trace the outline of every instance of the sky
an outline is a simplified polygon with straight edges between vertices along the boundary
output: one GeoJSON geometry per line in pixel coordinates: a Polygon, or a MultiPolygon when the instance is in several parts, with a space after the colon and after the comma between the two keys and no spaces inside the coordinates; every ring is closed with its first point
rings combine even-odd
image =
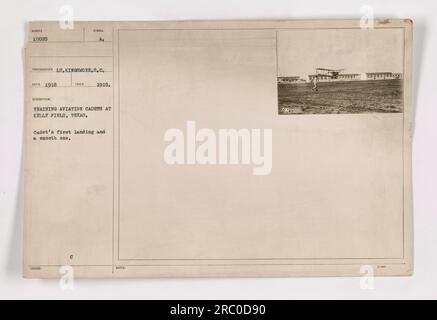
{"type": "Polygon", "coordinates": [[[316,67],[339,69],[345,69],[343,73],[386,72],[403,72],[403,48],[404,44],[403,29],[391,29],[351,29],[335,30],[331,29],[323,30],[290,30],[278,32],[278,76],[300,76],[305,79],[308,74],[314,74],[316,67]]]}

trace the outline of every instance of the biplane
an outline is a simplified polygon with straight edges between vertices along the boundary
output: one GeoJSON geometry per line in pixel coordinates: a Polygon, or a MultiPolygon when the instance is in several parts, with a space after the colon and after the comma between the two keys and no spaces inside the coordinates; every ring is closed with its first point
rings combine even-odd
{"type": "Polygon", "coordinates": [[[323,76],[328,77],[332,79],[337,79],[339,74],[345,69],[334,69],[320,68],[316,68],[316,76],[323,76]]]}

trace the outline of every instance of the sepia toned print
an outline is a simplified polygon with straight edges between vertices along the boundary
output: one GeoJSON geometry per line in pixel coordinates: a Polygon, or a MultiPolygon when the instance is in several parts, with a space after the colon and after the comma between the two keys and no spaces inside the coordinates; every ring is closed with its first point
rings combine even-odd
{"type": "Polygon", "coordinates": [[[27,278],[53,278],[72,270],[75,277],[206,277],[327,276],[361,276],[370,272],[376,276],[411,275],[413,269],[411,207],[411,82],[412,24],[410,20],[375,21],[375,29],[363,30],[358,20],[142,22],[77,22],[72,30],[63,30],[57,22],[31,22],[29,26],[25,65],[25,149],[25,207],[23,275],[27,278]]]}
{"type": "Polygon", "coordinates": [[[278,95],[278,111],[279,115],[298,114],[331,114],[354,113],[398,113],[403,112],[403,73],[402,34],[395,30],[328,30],[301,32],[280,32],[278,36],[278,52],[279,52],[277,85],[278,95]],[[400,50],[394,50],[397,46],[400,50]]]}

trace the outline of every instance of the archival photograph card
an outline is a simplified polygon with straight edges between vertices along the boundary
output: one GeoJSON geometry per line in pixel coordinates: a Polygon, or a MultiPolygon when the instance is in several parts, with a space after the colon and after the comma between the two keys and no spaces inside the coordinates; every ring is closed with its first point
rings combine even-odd
{"type": "Polygon", "coordinates": [[[386,19],[366,28],[356,20],[135,22],[74,22],[73,26],[52,22],[29,22],[25,55],[25,155],[25,231],[23,275],[28,278],[60,278],[65,267],[72,268],[76,277],[273,277],[286,276],[361,276],[365,271],[380,276],[404,276],[412,274],[411,187],[411,89],[412,21],[386,19]]]}

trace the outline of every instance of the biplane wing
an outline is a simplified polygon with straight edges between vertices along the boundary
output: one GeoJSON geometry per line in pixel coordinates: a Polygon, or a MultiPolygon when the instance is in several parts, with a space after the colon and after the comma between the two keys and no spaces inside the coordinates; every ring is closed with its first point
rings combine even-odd
{"type": "Polygon", "coordinates": [[[316,68],[316,75],[321,75],[330,77],[335,78],[345,69],[336,69],[320,68],[316,68]]]}

